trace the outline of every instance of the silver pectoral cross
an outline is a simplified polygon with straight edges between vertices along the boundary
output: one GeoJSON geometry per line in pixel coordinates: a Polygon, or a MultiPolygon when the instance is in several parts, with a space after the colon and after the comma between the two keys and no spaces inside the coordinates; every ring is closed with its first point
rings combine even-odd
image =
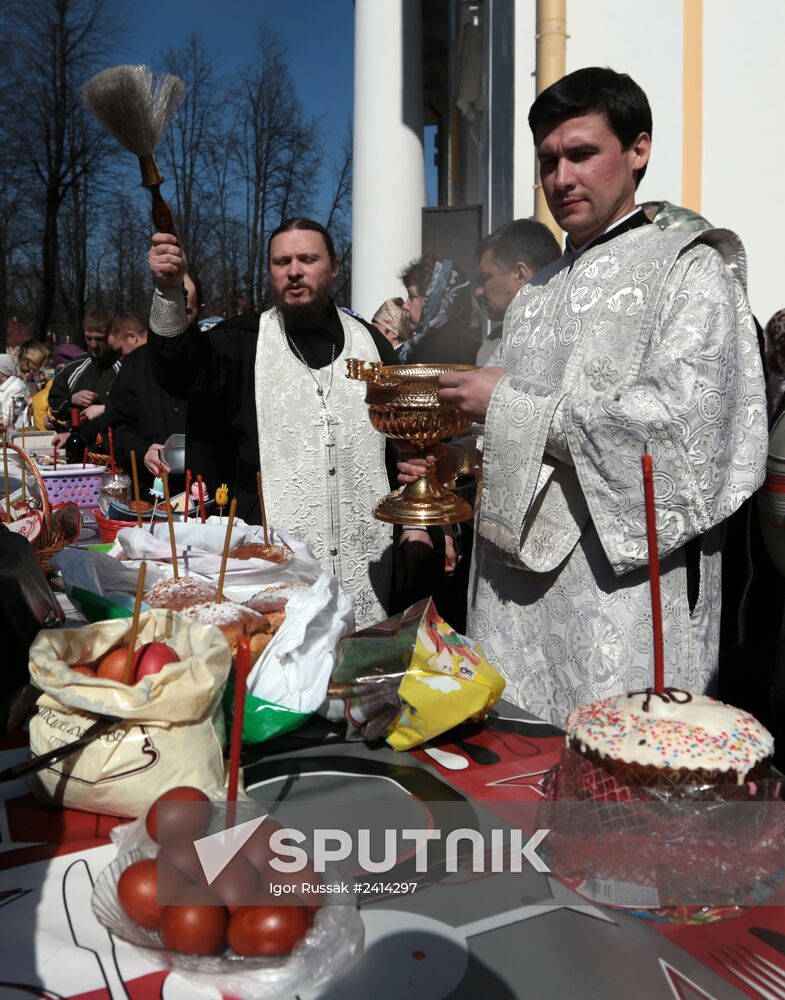
{"type": "Polygon", "coordinates": [[[321,428],[325,436],[329,440],[334,439],[334,433],[332,428],[339,423],[338,419],[329,413],[328,409],[322,409],[318,418],[314,425],[321,428]]]}
{"type": "Polygon", "coordinates": [[[333,428],[340,422],[324,407],[319,415],[319,419],[316,421],[315,426],[321,429],[322,444],[324,448],[324,459],[326,463],[327,473],[328,476],[334,476],[338,470],[336,464],[336,457],[338,449],[333,428]]]}

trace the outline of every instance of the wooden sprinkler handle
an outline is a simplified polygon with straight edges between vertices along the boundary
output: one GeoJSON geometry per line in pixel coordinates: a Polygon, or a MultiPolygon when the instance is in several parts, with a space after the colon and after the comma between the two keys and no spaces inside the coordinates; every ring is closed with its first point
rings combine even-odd
{"type": "Polygon", "coordinates": [[[160,193],[160,185],[164,179],[159,170],[154,157],[151,155],[138,157],[142,177],[141,186],[147,187],[150,192],[152,200],[151,216],[156,231],[178,236],[172,212],[169,205],[160,193]]]}

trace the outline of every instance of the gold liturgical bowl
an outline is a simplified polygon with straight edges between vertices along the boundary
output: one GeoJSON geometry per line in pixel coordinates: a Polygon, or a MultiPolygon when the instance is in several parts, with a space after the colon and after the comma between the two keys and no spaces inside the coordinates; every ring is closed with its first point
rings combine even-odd
{"type": "MultiPolygon", "coordinates": [[[[411,442],[424,456],[438,441],[464,433],[471,425],[471,421],[455,407],[440,402],[438,396],[438,375],[448,372],[476,371],[478,367],[467,365],[429,364],[390,366],[354,359],[347,359],[348,377],[366,382],[366,402],[373,427],[388,438],[411,442]]],[[[432,466],[416,483],[409,484],[391,492],[378,501],[373,511],[373,517],[386,522],[422,526],[448,525],[470,519],[473,515],[472,507],[452,490],[437,482],[435,470],[432,466]]]]}

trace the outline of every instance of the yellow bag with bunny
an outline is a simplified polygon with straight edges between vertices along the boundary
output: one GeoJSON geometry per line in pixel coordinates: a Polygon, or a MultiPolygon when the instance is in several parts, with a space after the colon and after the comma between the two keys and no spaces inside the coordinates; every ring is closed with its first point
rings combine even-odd
{"type": "Polygon", "coordinates": [[[231,652],[224,636],[214,627],[202,625],[170,611],[153,610],[141,615],[136,648],[153,641],[167,643],[180,659],[155,674],[147,675],[132,685],[72,671],[71,665],[96,662],[112,649],[125,645],[131,619],[106,621],[75,629],[41,631],[30,649],[30,681],[44,692],[37,702],[37,713],[30,722],[30,747],[34,756],[79,738],[101,716],[116,717],[117,725],[75,754],[33,775],[34,792],[45,801],[66,807],[126,817],[137,817],[164,791],[174,786],[224,787],[224,731],[221,697],[231,666],[231,652]]]}
{"type": "Polygon", "coordinates": [[[401,614],[342,639],[328,690],[328,699],[319,711],[332,721],[343,719],[366,740],[371,741],[384,737],[394,750],[409,750],[470,719],[483,719],[501,696],[505,683],[501,675],[485,658],[480,646],[455,632],[439,615],[431,599],[426,599],[412,606],[401,614]]]}

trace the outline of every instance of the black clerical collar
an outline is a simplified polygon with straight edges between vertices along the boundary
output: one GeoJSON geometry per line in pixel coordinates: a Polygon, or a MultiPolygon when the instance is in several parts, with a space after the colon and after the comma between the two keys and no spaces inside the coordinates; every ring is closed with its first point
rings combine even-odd
{"type": "Polygon", "coordinates": [[[630,230],[649,224],[650,221],[642,209],[638,208],[605,232],[577,248],[576,249],[568,235],[565,242],[565,256],[578,257],[588,250],[611,240],[630,230]]]}
{"type": "Polygon", "coordinates": [[[331,301],[323,317],[307,328],[290,328],[285,325],[285,331],[288,342],[293,354],[312,368],[320,368],[331,364],[343,352],[344,342],[344,330],[335,304],[331,301]]]}

